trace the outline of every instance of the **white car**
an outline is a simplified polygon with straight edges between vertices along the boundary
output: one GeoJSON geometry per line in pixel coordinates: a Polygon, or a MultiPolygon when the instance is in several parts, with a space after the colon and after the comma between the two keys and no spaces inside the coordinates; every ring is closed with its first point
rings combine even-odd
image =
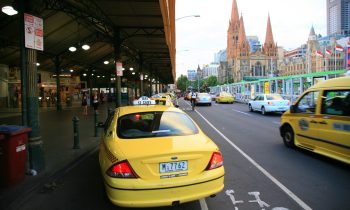
{"type": "Polygon", "coordinates": [[[212,99],[210,95],[211,94],[205,93],[198,93],[197,96],[196,105],[201,104],[207,105],[210,106],[212,105],[212,99]]]}
{"type": "Polygon", "coordinates": [[[259,94],[261,95],[257,95],[254,99],[249,101],[248,103],[249,111],[259,111],[264,115],[269,112],[283,112],[287,111],[290,107],[291,104],[289,100],[285,100],[281,95],[277,94],[259,94]]]}

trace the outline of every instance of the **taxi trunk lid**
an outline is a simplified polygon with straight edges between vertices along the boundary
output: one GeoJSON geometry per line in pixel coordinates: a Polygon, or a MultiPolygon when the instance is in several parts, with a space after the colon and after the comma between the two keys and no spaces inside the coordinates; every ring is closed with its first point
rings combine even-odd
{"type": "Polygon", "coordinates": [[[141,179],[148,180],[157,180],[165,178],[169,178],[187,176],[185,177],[192,176],[193,177],[203,172],[206,168],[214,151],[218,150],[217,149],[216,145],[207,139],[207,137],[203,135],[198,139],[198,135],[192,135],[188,136],[164,137],[152,138],[148,138],[128,140],[121,140],[119,143],[119,147],[124,154],[128,154],[126,158],[133,169],[141,179]]]}

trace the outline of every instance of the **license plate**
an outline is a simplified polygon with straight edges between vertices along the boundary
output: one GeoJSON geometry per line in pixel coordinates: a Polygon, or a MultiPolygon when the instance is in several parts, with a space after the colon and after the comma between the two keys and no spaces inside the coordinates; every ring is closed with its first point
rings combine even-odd
{"type": "Polygon", "coordinates": [[[160,171],[160,173],[165,173],[181,171],[185,171],[189,168],[188,167],[187,161],[179,161],[175,162],[166,162],[160,163],[159,167],[160,171]]]}

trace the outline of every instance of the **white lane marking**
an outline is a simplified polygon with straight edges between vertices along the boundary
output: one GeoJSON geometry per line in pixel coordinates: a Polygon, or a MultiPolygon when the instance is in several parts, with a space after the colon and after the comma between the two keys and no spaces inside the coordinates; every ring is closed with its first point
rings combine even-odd
{"type": "Polygon", "coordinates": [[[310,207],[297,196],[286,187],[280,182],[275,178],[266,170],[255,161],[230,140],[223,134],[214,126],[201,114],[196,110],[195,110],[197,114],[203,118],[208,124],[209,125],[224,139],[233,147],[240,153],[250,162],[267,177],[281,189],[299,205],[304,209],[307,210],[312,210],[312,208],[310,207]]]}
{"type": "Polygon", "coordinates": [[[233,111],[238,112],[242,114],[244,114],[248,116],[251,116],[251,114],[244,112],[238,110],[232,109],[233,111]]]}
{"type": "Polygon", "coordinates": [[[273,121],[272,123],[280,125],[280,122],[276,121],[273,121]]]}
{"type": "Polygon", "coordinates": [[[201,208],[201,210],[208,210],[208,207],[206,203],[204,198],[203,198],[199,200],[201,208]]]}

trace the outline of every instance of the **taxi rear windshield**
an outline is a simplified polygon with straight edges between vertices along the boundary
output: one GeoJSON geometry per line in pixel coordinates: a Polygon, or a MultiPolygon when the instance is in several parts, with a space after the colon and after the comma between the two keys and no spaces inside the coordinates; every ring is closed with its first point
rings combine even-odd
{"type": "Polygon", "coordinates": [[[192,135],[198,133],[198,130],[195,125],[189,117],[183,113],[166,111],[164,112],[147,112],[135,113],[122,116],[118,119],[117,132],[119,138],[123,138],[127,139],[136,138],[159,137],[168,136],[181,136],[192,135]]]}

